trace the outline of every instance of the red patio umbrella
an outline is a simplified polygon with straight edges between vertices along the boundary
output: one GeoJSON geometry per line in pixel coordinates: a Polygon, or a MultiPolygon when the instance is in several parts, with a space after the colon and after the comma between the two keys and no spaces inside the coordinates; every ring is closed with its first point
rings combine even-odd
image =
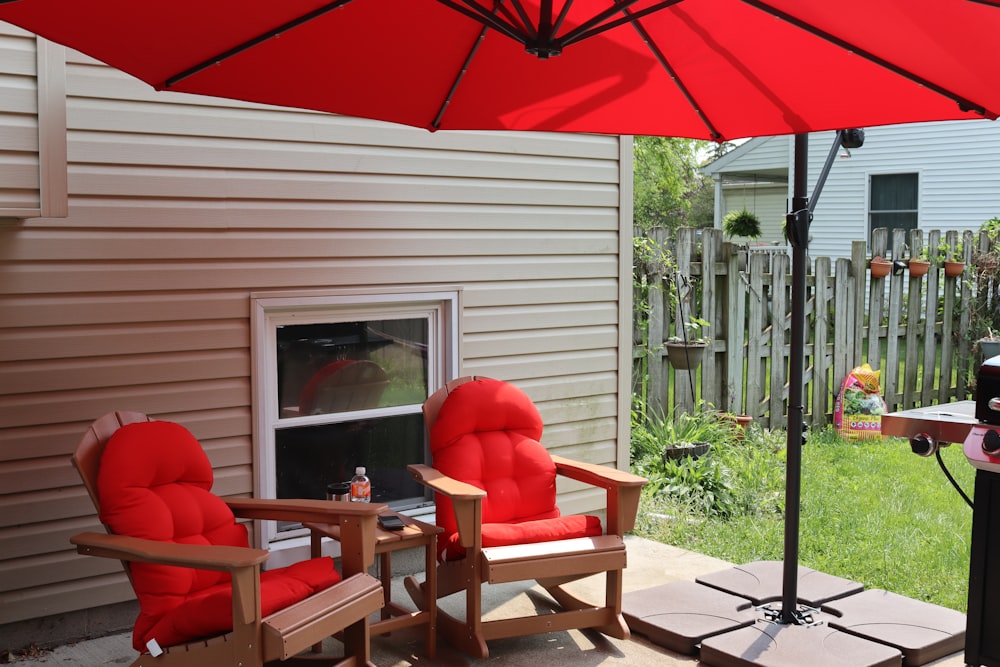
{"type": "Polygon", "coordinates": [[[432,0],[0,0],[0,18],[90,55],[161,89],[202,94],[386,120],[431,129],[537,130],[675,136],[716,140],[776,134],[796,134],[796,178],[789,226],[793,249],[793,281],[784,580],[781,621],[796,623],[796,583],[803,368],[805,257],[811,206],[806,191],[806,132],[850,127],[965,118],[996,118],[1000,110],[1000,75],[995,64],[995,41],[1000,32],[999,0],[432,0]]]}
{"type": "Polygon", "coordinates": [[[317,110],[391,121],[431,129],[509,129],[663,135],[716,140],[973,116],[994,118],[1000,110],[1000,77],[994,68],[1000,9],[966,0],[553,0],[129,0],[7,0],[0,4],[0,18],[82,51],[157,88],[317,110]]]}

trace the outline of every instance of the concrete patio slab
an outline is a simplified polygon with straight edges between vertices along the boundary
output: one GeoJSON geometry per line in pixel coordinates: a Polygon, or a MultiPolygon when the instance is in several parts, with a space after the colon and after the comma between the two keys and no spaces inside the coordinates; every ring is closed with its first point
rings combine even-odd
{"type": "MultiPolygon", "coordinates": [[[[488,663],[505,667],[587,667],[595,665],[649,667],[691,667],[704,665],[696,657],[677,654],[655,644],[636,632],[628,641],[612,639],[591,631],[564,631],[491,642],[489,659],[481,661],[472,659],[454,650],[444,642],[439,642],[437,658],[429,659],[424,656],[422,629],[414,628],[387,636],[375,637],[372,642],[372,661],[381,667],[399,667],[426,666],[461,667],[488,663]]],[[[636,591],[675,581],[694,581],[696,577],[733,566],[724,561],[636,537],[627,537],[628,565],[624,577],[624,592],[636,591]]],[[[129,634],[120,634],[58,647],[37,657],[19,659],[14,664],[18,667],[102,667],[114,665],[130,665],[136,657],[129,634]]],[[[488,617],[498,616],[529,605],[545,608],[549,597],[540,589],[523,584],[484,587],[484,605],[488,617]],[[527,590],[529,595],[509,599],[517,589],[527,590]]],[[[574,591],[597,600],[603,593],[603,578],[592,577],[574,584],[574,591]]],[[[930,663],[933,667],[965,667],[960,652],[930,663]]],[[[409,601],[398,576],[393,583],[393,598],[404,603],[409,601]]],[[[443,600],[442,606],[453,604],[461,600],[443,600]]],[[[43,645],[46,638],[38,637],[38,644],[43,645]]]]}

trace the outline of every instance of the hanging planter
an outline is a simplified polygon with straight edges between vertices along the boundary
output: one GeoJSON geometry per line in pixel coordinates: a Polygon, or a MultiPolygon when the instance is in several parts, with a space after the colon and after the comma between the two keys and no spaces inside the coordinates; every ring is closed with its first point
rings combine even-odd
{"type": "Polygon", "coordinates": [[[668,342],[666,345],[668,360],[675,369],[686,370],[697,368],[701,363],[707,344],[702,342],[668,342]]]}
{"type": "Polygon", "coordinates": [[[908,267],[911,277],[920,277],[927,274],[930,266],[930,262],[916,259],[911,259],[908,264],[908,267]]]}
{"type": "Polygon", "coordinates": [[[892,268],[892,262],[883,258],[880,256],[874,256],[870,263],[870,270],[872,278],[884,278],[889,275],[892,268]]]}
{"type": "Polygon", "coordinates": [[[759,218],[745,208],[739,211],[731,211],[724,216],[722,223],[723,232],[730,237],[744,237],[755,239],[761,235],[761,224],[759,218]]]}
{"type": "Polygon", "coordinates": [[[963,273],[965,266],[965,262],[949,260],[944,261],[945,276],[950,277],[958,277],[963,273]]]}

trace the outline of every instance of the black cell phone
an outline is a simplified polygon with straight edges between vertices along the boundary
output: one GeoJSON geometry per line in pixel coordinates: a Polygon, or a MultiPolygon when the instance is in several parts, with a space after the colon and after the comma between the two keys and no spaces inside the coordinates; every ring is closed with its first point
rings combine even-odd
{"type": "Polygon", "coordinates": [[[379,525],[386,530],[399,530],[404,529],[405,525],[401,518],[395,515],[379,515],[378,518],[379,525]]]}

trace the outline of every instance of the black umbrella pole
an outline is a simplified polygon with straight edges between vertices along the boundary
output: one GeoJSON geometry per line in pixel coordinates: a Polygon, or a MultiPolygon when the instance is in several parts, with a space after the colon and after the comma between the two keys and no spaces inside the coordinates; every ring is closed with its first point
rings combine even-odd
{"type": "Polygon", "coordinates": [[[792,207],[786,226],[792,245],[791,321],[790,332],[786,480],[782,605],[780,617],[781,622],[790,624],[798,622],[797,603],[797,590],[801,473],[801,458],[803,423],[803,375],[805,339],[806,271],[809,218],[807,190],[808,152],[808,135],[795,135],[794,176],[792,207]]]}

